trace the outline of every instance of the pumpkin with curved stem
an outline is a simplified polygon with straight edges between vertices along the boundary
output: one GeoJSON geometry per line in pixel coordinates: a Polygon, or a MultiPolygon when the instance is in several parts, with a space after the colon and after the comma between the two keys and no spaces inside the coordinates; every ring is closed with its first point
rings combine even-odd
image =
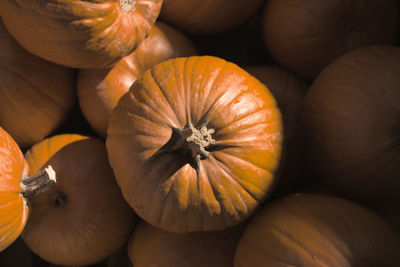
{"type": "Polygon", "coordinates": [[[304,140],[310,165],[318,179],[333,187],[347,197],[365,203],[373,203],[377,201],[392,201],[399,198],[400,184],[397,177],[400,172],[399,142],[400,90],[400,48],[395,46],[371,46],[352,51],[340,57],[323,70],[311,86],[305,99],[301,117],[304,140]]]}
{"type": "Polygon", "coordinates": [[[199,57],[195,57],[171,59],[155,66],[145,72],[122,97],[112,113],[108,129],[106,144],[110,162],[124,197],[139,216],[149,223],[164,230],[174,232],[208,231],[224,229],[237,224],[252,214],[260,204],[267,198],[275,183],[275,173],[280,159],[282,136],[282,124],[280,112],[272,95],[263,84],[236,65],[219,58],[207,56],[199,57]]]}
{"type": "Polygon", "coordinates": [[[89,122],[92,127],[100,136],[105,137],[109,119],[111,112],[116,105],[120,97],[127,92],[135,80],[147,69],[170,58],[195,55],[196,51],[190,40],[178,31],[163,23],[157,22],[153,27],[148,38],[132,53],[121,60],[114,66],[110,69],[101,70],[95,69],[80,69],[78,77],[77,90],[81,109],[85,117],[89,122]]]}
{"type": "Polygon", "coordinates": [[[385,44],[395,44],[398,30],[398,0],[354,0],[350,1],[346,0],[268,0],[264,8],[262,24],[265,43],[272,56],[283,66],[311,80],[327,65],[339,56],[353,49],[370,45],[385,44]]]}
{"type": "Polygon", "coordinates": [[[15,140],[21,148],[26,148],[41,140],[57,128],[70,112],[75,102],[75,73],[73,70],[48,62],[28,53],[15,41],[7,31],[0,18],[0,124],[15,140]]]}
{"type": "Polygon", "coordinates": [[[2,251],[15,241],[24,228],[28,217],[29,209],[27,202],[33,197],[43,192],[55,183],[55,176],[50,167],[43,172],[38,173],[34,176],[28,178],[27,174],[28,168],[24,159],[23,155],[18,146],[9,134],[5,130],[0,127],[0,251],[2,251]]]}
{"type": "Polygon", "coordinates": [[[357,267],[400,266],[400,256],[398,252],[400,245],[399,238],[391,227],[380,217],[369,209],[342,198],[313,194],[294,194],[268,204],[260,210],[248,225],[238,244],[234,261],[234,267],[294,266],[305,266],[309,267],[326,266],[357,267]]]}
{"type": "Polygon", "coordinates": [[[31,212],[30,217],[22,236],[29,248],[36,254],[47,261],[55,264],[81,266],[92,264],[102,261],[124,244],[133,226],[133,213],[123,198],[108,163],[104,143],[97,139],[74,134],[61,134],[46,139],[32,147],[27,153],[25,157],[31,172],[42,168],[43,164],[47,162],[53,166],[58,176],[58,182],[53,188],[31,200],[31,212]]]}
{"type": "Polygon", "coordinates": [[[205,266],[212,267],[232,267],[235,250],[243,229],[243,225],[221,231],[205,232],[199,232],[180,234],[166,232],[150,225],[142,221],[135,229],[128,243],[128,253],[130,260],[135,267],[168,267],[172,266],[177,267],[201,267],[205,266]]]}
{"type": "Polygon", "coordinates": [[[148,35],[160,11],[162,0],[91,0],[87,1],[67,0],[40,0],[36,1],[26,0],[2,0],[0,4],[0,14],[9,31],[20,44],[31,53],[55,63],[75,68],[102,68],[110,66],[133,51],[148,35]]]}

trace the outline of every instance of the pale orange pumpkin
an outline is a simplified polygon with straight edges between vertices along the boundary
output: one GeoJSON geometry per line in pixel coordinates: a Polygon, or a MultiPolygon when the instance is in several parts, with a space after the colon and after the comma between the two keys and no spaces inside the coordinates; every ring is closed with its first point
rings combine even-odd
{"type": "Polygon", "coordinates": [[[107,159],[104,143],[97,139],[74,134],[61,134],[46,139],[32,147],[25,155],[26,160],[32,173],[42,168],[44,163],[51,163],[58,176],[58,183],[48,191],[32,199],[30,203],[31,209],[30,217],[22,236],[29,248],[36,254],[47,261],[56,264],[64,265],[83,266],[102,261],[124,244],[128,237],[133,225],[133,213],[122,197],[120,190],[117,185],[107,159]]]}
{"type": "Polygon", "coordinates": [[[2,0],[0,4],[0,14],[8,30],[21,45],[30,52],[52,62],[75,68],[101,68],[110,66],[133,51],[148,35],[160,11],[162,0],[92,0],[88,1],[66,0],[40,0],[36,1],[26,0],[2,0]]]}
{"type": "Polygon", "coordinates": [[[0,20],[0,125],[13,137],[20,147],[26,148],[40,141],[56,129],[66,118],[75,103],[75,74],[74,70],[51,63],[29,53],[20,46],[10,35],[0,20]]]}
{"type": "Polygon", "coordinates": [[[171,59],[155,66],[145,72],[122,97],[112,113],[107,134],[106,144],[110,162],[124,197],[139,216],[152,225],[171,232],[187,232],[205,230],[221,230],[237,224],[250,216],[269,195],[275,183],[275,172],[280,160],[282,137],[282,125],[281,114],[273,96],[261,82],[236,65],[216,57],[207,56],[195,57],[171,59]]]}
{"type": "Polygon", "coordinates": [[[100,136],[105,137],[109,119],[111,112],[116,105],[120,97],[127,92],[135,80],[146,70],[154,65],[171,58],[195,55],[197,52],[190,40],[186,38],[183,34],[171,27],[163,23],[157,22],[153,27],[148,38],[144,40],[138,48],[132,53],[121,60],[114,66],[110,69],[98,70],[100,69],[80,69],[78,77],[77,90],[81,109],[85,117],[93,128],[100,136]]]}

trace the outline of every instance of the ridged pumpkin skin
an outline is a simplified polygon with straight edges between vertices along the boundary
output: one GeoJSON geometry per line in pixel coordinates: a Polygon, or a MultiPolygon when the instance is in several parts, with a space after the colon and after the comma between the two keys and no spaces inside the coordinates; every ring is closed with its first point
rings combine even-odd
{"type": "Polygon", "coordinates": [[[122,197],[121,193],[114,179],[112,171],[108,164],[104,143],[97,139],[78,135],[62,134],[46,139],[32,147],[26,154],[26,160],[30,167],[30,171],[34,171],[42,167],[44,162],[51,164],[57,173],[58,181],[50,190],[32,199],[30,203],[31,209],[30,217],[22,236],[29,248],[36,254],[50,263],[62,265],[84,266],[102,261],[125,243],[133,226],[133,213],[122,197]]]}
{"type": "Polygon", "coordinates": [[[133,51],[147,36],[160,11],[162,0],[85,0],[1,0],[0,5],[0,14],[9,31],[20,44],[30,52],[52,62],[75,68],[102,68],[110,66],[133,51]],[[134,7],[130,6],[135,2],[134,7]]]}
{"type": "Polygon", "coordinates": [[[125,198],[138,215],[152,225],[171,232],[187,232],[205,230],[209,231],[223,229],[236,224],[250,216],[270,192],[275,181],[275,171],[279,163],[282,138],[282,128],[281,115],[274,98],[262,83],[234,64],[215,57],[204,56],[172,59],[157,65],[146,71],[120,100],[111,115],[106,143],[109,159],[117,180],[125,198]],[[194,137],[200,135],[199,140],[194,137]]]}
{"type": "Polygon", "coordinates": [[[136,79],[147,69],[170,58],[189,56],[197,54],[196,50],[190,40],[186,38],[183,34],[171,27],[158,21],[153,27],[148,38],[144,40],[138,48],[132,53],[121,60],[114,66],[110,69],[98,70],[100,69],[81,69],[79,72],[77,89],[81,110],[93,129],[101,136],[105,138],[109,119],[111,112],[117,104],[120,97],[127,92],[136,79]]]}
{"type": "Polygon", "coordinates": [[[400,105],[400,48],[395,46],[372,46],[352,51],[342,56],[326,67],[316,79],[307,94],[301,116],[304,139],[310,164],[316,174],[317,178],[330,185],[350,198],[364,202],[388,201],[399,200],[400,185],[399,181],[400,165],[399,127],[400,105]]]}
{"type": "Polygon", "coordinates": [[[238,244],[235,257],[235,267],[260,267],[297,266],[318,267],[322,266],[337,267],[365,267],[388,266],[400,266],[400,257],[398,252],[400,245],[398,237],[391,227],[380,217],[370,210],[364,207],[344,199],[330,196],[310,194],[294,194],[268,204],[262,209],[257,214],[248,225],[238,244]]]}
{"type": "Polygon", "coordinates": [[[60,66],[46,61],[36,56],[30,54],[19,45],[11,36],[7,31],[0,18],[0,125],[13,137],[20,147],[25,148],[30,146],[40,141],[57,128],[69,113],[75,102],[75,72],[71,69],[60,66]]]}
{"type": "Polygon", "coordinates": [[[392,0],[323,0],[268,0],[263,10],[262,21],[264,40],[271,55],[283,66],[311,80],[327,65],[339,56],[353,49],[370,45],[385,44],[395,44],[398,30],[398,0],[392,0]]]}
{"type": "Polygon", "coordinates": [[[5,130],[0,127],[0,252],[9,246],[21,233],[26,223],[28,215],[29,209],[21,193],[22,191],[20,183],[23,177],[28,171],[23,155],[15,141],[12,138],[5,130]]]}
{"type": "Polygon", "coordinates": [[[131,263],[136,267],[205,267],[232,267],[235,250],[240,238],[242,232],[243,226],[228,229],[223,231],[203,232],[198,232],[183,234],[170,233],[154,227],[142,221],[135,229],[128,243],[128,253],[131,263]]]}
{"type": "Polygon", "coordinates": [[[284,125],[284,134],[285,138],[283,155],[282,157],[277,186],[283,190],[292,189],[307,177],[308,173],[306,166],[306,162],[304,159],[304,151],[301,138],[298,132],[298,118],[304,98],[310,85],[307,81],[291,72],[279,67],[273,66],[249,66],[244,69],[265,84],[270,91],[274,96],[281,111],[284,125]]]}
{"type": "Polygon", "coordinates": [[[215,34],[229,30],[241,24],[252,15],[253,15],[262,4],[264,0],[189,0],[164,0],[162,6],[160,15],[160,19],[169,23],[186,32],[194,34],[215,34]]]}

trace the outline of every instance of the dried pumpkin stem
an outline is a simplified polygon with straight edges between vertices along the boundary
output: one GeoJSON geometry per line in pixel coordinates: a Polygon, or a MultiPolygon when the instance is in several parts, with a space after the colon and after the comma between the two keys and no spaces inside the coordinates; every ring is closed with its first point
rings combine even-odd
{"type": "Polygon", "coordinates": [[[133,11],[135,10],[136,0],[120,0],[120,3],[122,10],[126,12],[133,11]]]}
{"type": "Polygon", "coordinates": [[[56,175],[54,170],[50,165],[44,169],[33,176],[29,177],[24,177],[21,182],[22,194],[24,198],[29,199],[30,199],[43,192],[46,191],[52,186],[56,183],[56,175]]]}

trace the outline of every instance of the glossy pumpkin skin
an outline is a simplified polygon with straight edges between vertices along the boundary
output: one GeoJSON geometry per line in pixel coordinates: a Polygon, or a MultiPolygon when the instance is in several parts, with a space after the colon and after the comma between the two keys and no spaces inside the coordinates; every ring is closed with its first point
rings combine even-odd
{"type": "Polygon", "coordinates": [[[64,265],[83,266],[102,261],[125,243],[133,226],[133,213],[124,200],[116,183],[108,163],[104,144],[99,140],[78,135],[62,134],[46,139],[33,147],[25,155],[32,172],[39,169],[46,162],[52,165],[58,176],[58,183],[48,191],[32,199],[30,203],[31,209],[30,217],[22,236],[26,243],[33,252],[50,263],[64,265]]]}
{"type": "Polygon", "coordinates": [[[163,23],[157,22],[153,27],[148,38],[132,53],[121,60],[114,66],[110,69],[98,70],[100,69],[80,69],[78,77],[77,89],[81,110],[93,129],[101,136],[105,138],[109,119],[111,112],[117,104],[120,97],[127,92],[136,79],[147,69],[170,58],[189,56],[197,54],[196,50],[190,40],[186,38],[183,34],[171,27],[163,23]]]}
{"type": "Polygon", "coordinates": [[[129,4],[133,1],[105,0],[91,0],[87,1],[65,0],[39,0],[35,1],[27,0],[5,0],[0,3],[0,13],[9,31],[20,44],[30,52],[52,62],[75,68],[102,68],[110,66],[133,51],[148,35],[160,11],[162,0],[137,0],[132,10],[129,4]]]}
{"type": "Polygon", "coordinates": [[[311,267],[316,266],[351,267],[399,266],[400,262],[398,251],[400,244],[399,238],[390,226],[380,217],[369,209],[344,199],[335,197],[313,194],[294,194],[265,205],[248,225],[238,244],[234,261],[234,267],[295,266],[304,266],[311,267]]]}
{"type": "Polygon", "coordinates": [[[0,252],[9,246],[13,242],[14,242],[21,233],[25,226],[27,220],[29,209],[22,195],[21,194],[22,190],[20,185],[22,178],[28,171],[23,155],[15,141],[12,138],[4,129],[0,127],[0,252]]]}
{"type": "Polygon", "coordinates": [[[207,232],[198,232],[183,234],[169,233],[154,227],[142,221],[135,229],[128,243],[128,253],[130,260],[135,267],[185,267],[189,266],[194,267],[232,267],[235,250],[240,238],[242,232],[243,226],[228,229],[223,231],[207,232]]]}
{"type": "Polygon", "coordinates": [[[19,45],[10,35],[0,19],[0,125],[13,137],[20,147],[25,148],[30,146],[41,140],[57,128],[69,113],[75,102],[75,72],[71,69],[60,66],[46,61],[36,56],[30,54],[19,45]]]}
{"type": "Polygon", "coordinates": [[[331,186],[348,197],[363,202],[372,202],[399,199],[400,185],[398,179],[400,168],[399,124],[398,120],[400,113],[399,107],[400,103],[400,48],[393,46],[373,46],[352,51],[340,57],[322,71],[311,87],[306,97],[302,113],[302,121],[304,133],[304,143],[308,148],[307,152],[310,164],[319,179],[331,186]]]}
{"type": "Polygon", "coordinates": [[[186,32],[194,34],[215,34],[229,30],[241,24],[252,15],[253,15],[262,4],[264,0],[193,0],[189,1],[185,0],[164,0],[162,6],[160,15],[160,19],[169,23],[186,32]]]}
{"type": "Polygon", "coordinates": [[[298,184],[304,180],[310,175],[304,159],[304,151],[301,138],[298,132],[298,116],[300,112],[303,100],[310,85],[307,81],[291,72],[276,66],[249,66],[244,69],[264,83],[274,96],[282,113],[282,117],[284,125],[284,134],[285,138],[283,155],[279,169],[278,187],[277,190],[285,190],[292,189],[298,184]]]}
{"type": "Polygon", "coordinates": [[[119,185],[125,198],[138,215],[151,224],[164,230],[174,232],[208,231],[219,230],[235,225],[252,214],[259,205],[269,194],[275,182],[275,173],[280,159],[282,136],[281,114],[272,95],[263,84],[236,65],[215,57],[204,56],[172,59],[155,66],[144,73],[121,99],[111,115],[106,143],[109,159],[119,185]],[[196,132],[188,129],[190,123],[197,129],[204,125],[208,131],[216,131],[210,135],[217,143],[205,146],[205,151],[201,156],[192,150],[197,145],[178,136],[183,132],[196,132]]]}
{"type": "Polygon", "coordinates": [[[283,66],[311,80],[327,65],[340,55],[357,48],[377,44],[395,44],[398,27],[398,0],[354,0],[350,1],[344,0],[268,0],[264,8],[262,23],[264,39],[266,45],[271,55],[283,66]]]}

